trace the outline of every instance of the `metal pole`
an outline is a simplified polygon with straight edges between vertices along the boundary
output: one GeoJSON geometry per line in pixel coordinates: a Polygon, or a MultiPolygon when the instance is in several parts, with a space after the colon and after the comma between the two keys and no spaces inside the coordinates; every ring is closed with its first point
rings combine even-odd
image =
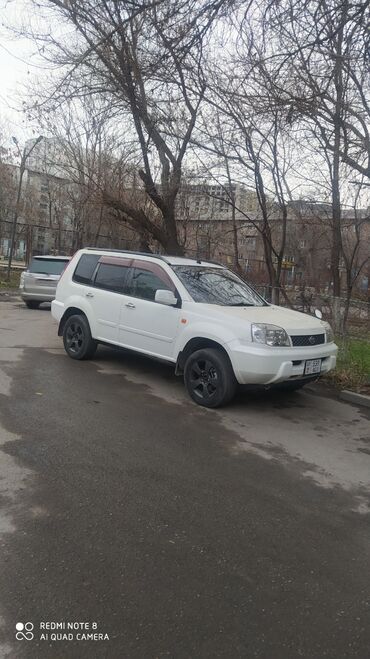
{"type": "Polygon", "coordinates": [[[24,153],[21,160],[20,171],[20,175],[18,187],[16,206],[13,219],[11,235],[10,248],[8,261],[7,272],[7,281],[10,281],[10,276],[12,260],[15,243],[16,233],[17,227],[18,211],[20,200],[21,195],[22,181],[25,168],[24,161],[24,153]]]}
{"type": "MultiPolygon", "coordinates": [[[[27,153],[26,153],[25,149],[21,155],[20,170],[20,174],[17,194],[17,198],[16,205],[12,226],[10,246],[7,270],[7,276],[6,278],[9,282],[10,277],[12,261],[15,244],[17,227],[17,223],[19,211],[19,207],[21,195],[23,177],[26,166],[26,162],[33,150],[37,145],[43,138],[41,135],[35,141],[27,153]]],[[[13,138],[13,141],[18,145],[17,139],[13,138]]]]}

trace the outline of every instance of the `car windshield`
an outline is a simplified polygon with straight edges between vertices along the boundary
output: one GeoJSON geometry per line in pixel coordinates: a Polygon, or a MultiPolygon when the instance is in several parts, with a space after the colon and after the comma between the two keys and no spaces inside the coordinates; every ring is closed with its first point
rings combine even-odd
{"type": "Polygon", "coordinates": [[[225,306],[266,306],[267,303],[248,285],[233,273],[226,269],[207,267],[183,265],[172,266],[177,275],[192,297],[195,302],[220,305],[225,306]]]}
{"type": "Polygon", "coordinates": [[[69,259],[41,259],[33,258],[30,264],[28,271],[31,273],[36,273],[54,275],[60,275],[63,271],[68,260],[69,259]]]}

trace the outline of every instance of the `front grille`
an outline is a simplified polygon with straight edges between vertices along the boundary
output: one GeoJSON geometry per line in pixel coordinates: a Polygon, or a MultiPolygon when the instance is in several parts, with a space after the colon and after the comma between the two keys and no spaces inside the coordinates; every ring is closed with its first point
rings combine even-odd
{"type": "Polygon", "coordinates": [[[325,343],[325,334],[302,335],[291,336],[292,344],[294,347],[313,346],[323,344],[325,343]]]}

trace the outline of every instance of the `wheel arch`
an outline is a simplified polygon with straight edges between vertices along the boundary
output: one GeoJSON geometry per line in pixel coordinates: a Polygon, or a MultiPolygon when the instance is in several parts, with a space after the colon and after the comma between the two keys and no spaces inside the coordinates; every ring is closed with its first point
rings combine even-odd
{"type": "Polygon", "coordinates": [[[71,306],[64,313],[59,323],[58,332],[58,336],[62,336],[64,330],[65,324],[69,317],[73,316],[74,315],[81,315],[85,317],[88,322],[89,322],[86,314],[81,308],[71,306]]]}
{"type": "Polygon", "coordinates": [[[191,354],[196,351],[202,349],[210,348],[214,348],[219,350],[225,354],[230,363],[232,369],[234,370],[232,364],[230,357],[227,351],[224,346],[220,343],[212,339],[205,337],[193,337],[187,342],[183,348],[179,353],[177,359],[175,373],[180,376],[183,372],[186,361],[191,354]]]}

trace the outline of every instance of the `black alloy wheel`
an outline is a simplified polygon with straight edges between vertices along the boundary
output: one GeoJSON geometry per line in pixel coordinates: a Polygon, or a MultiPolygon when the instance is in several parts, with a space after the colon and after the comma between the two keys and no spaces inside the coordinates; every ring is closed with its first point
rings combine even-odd
{"type": "Polygon", "coordinates": [[[63,340],[65,349],[68,355],[73,359],[81,360],[91,358],[95,353],[97,346],[97,342],[92,339],[89,324],[85,316],[81,315],[74,315],[66,320],[63,332],[63,340]]]}
{"type": "Polygon", "coordinates": [[[213,348],[206,348],[194,352],[188,359],[185,365],[184,374],[185,385],[190,396],[199,405],[211,408],[219,407],[229,402],[233,397],[235,393],[237,384],[230,361],[227,355],[221,350],[213,348]]]}
{"type": "Polygon", "coordinates": [[[66,334],[66,342],[68,351],[75,354],[80,352],[83,346],[84,340],[84,336],[83,329],[80,323],[74,322],[69,325],[66,334]]]}

